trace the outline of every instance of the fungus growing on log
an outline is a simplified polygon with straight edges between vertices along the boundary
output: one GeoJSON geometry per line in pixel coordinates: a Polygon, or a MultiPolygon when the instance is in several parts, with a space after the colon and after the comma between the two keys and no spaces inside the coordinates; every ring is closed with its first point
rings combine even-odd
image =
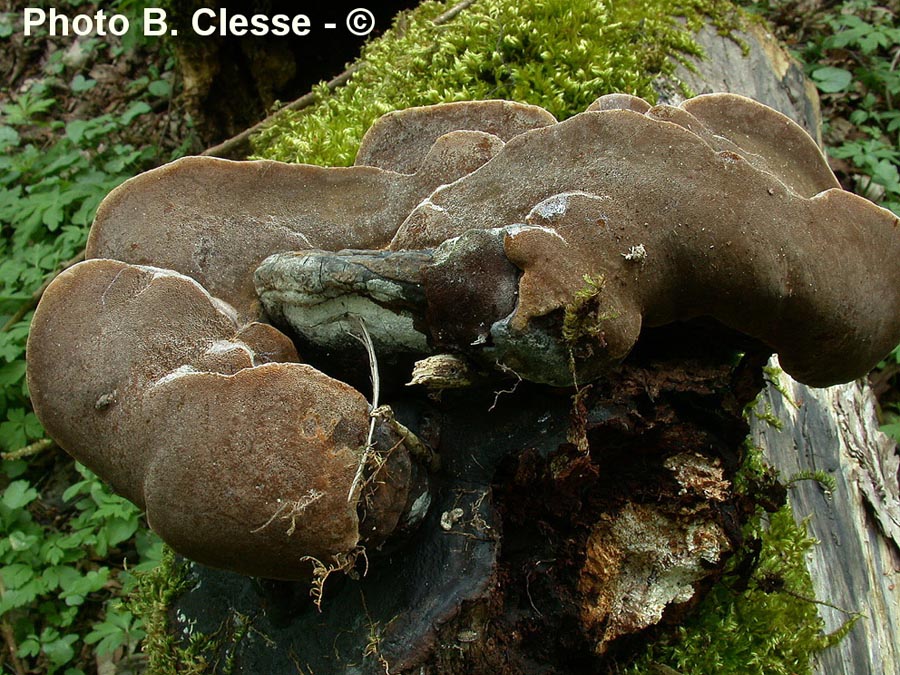
{"type": "Polygon", "coordinates": [[[291,341],[268,324],[236,322],[235,312],[211,296],[192,279],[170,271],[96,258],[80,264],[58,276],[35,318],[29,344],[29,378],[34,404],[49,434],[78,459],[109,480],[116,490],[146,510],[149,525],[177,550],[195,560],[257,576],[292,579],[310,572],[302,557],[329,559],[335,552],[352,552],[363,538],[377,547],[409,511],[406,502],[421,497],[425,478],[411,464],[403,438],[381,417],[373,437],[375,450],[392,450],[386,461],[378,512],[369,514],[361,533],[356,501],[375,492],[353,484],[369,428],[369,411],[361,393],[299,361],[291,341]],[[408,494],[417,485],[420,494],[408,494]]]}
{"type": "MultiPolygon", "coordinates": [[[[588,348],[578,367],[582,379],[591,379],[630,352],[643,326],[655,326],[706,315],[762,341],[778,353],[785,370],[802,382],[819,387],[850,380],[867,372],[897,343],[900,327],[900,267],[887,262],[900,251],[900,232],[895,215],[839,188],[811,137],[789,119],[757,103],[732,95],[709,95],[686,102],[682,108],[654,107],[642,115],[630,109],[579,114],[558,124],[514,137],[492,161],[454,183],[440,187],[410,214],[391,243],[391,250],[452,246],[452,240],[472,230],[495,230],[502,240],[506,258],[521,272],[516,311],[510,315],[485,317],[495,344],[488,357],[506,363],[524,377],[561,385],[572,378],[559,363],[548,373],[546,351],[530,352],[521,345],[559,343],[559,324],[535,329],[538,318],[565,312],[588,277],[603,280],[595,299],[601,325],[580,327],[588,348]],[[629,255],[637,245],[646,253],[639,262],[629,255]],[[768,157],[756,152],[773,148],[768,157]]],[[[452,287],[443,300],[453,306],[452,287]]]]}
{"type": "Polygon", "coordinates": [[[439,186],[467,174],[488,160],[503,144],[497,137],[481,132],[460,130],[437,137],[417,173],[401,174],[372,167],[330,168],[265,161],[243,162],[189,156],[131,179],[111,192],[98,209],[86,248],[86,258],[111,258],[135,264],[170,268],[193,278],[215,296],[233,305],[241,317],[254,318],[260,315],[253,283],[253,270],[269,253],[314,248],[338,249],[351,243],[360,248],[379,248],[389,241],[409,211],[439,186]]]}
{"type": "MultiPolygon", "coordinates": [[[[436,576],[429,589],[427,635],[405,621],[390,624],[400,664],[415,664],[440,627],[485,592],[499,562],[499,516],[492,505],[492,481],[503,464],[528,490],[505,493],[506,504],[527,504],[531,487],[572,489],[572,496],[546,508],[552,521],[568,503],[582,538],[574,593],[585,600],[577,619],[599,654],[614,638],[657,622],[667,606],[686,603],[740,536],[724,523],[732,488],[727,476],[715,480],[715,498],[691,493],[665,457],[644,459],[669,487],[659,490],[661,506],[589,497],[605,483],[588,458],[605,417],[587,415],[591,395],[580,392],[572,412],[549,387],[578,386],[601,378],[635,388],[644,376],[626,368],[642,330],[707,317],[754,354],[777,351],[786,370],[804,383],[824,385],[861,376],[900,340],[900,232],[896,216],[840,189],[814,142],[788,118],[746,98],[723,94],[693,98],[676,109],[622,95],[602,96],[589,110],[560,123],[539,108],[504,102],[456,103],[389,114],[368,132],[355,167],[334,168],[188,158],[144,174],[115,189],[100,207],[88,244],[88,259],[55,279],[37,308],[28,345],[28,381],[37,414],[56,442],[147,511],[150,524],[180,553],[212,566],[264,577],[308,580],[313,559],[325,566],[348,566],[359,549],[389,551],[423,519],[433,528],[415,536],[436,550],[421,560],[436,576]],[[490,411],[524,379],[528,399],[543,413],[527,420],[502,412],[495,441],[480,456],[465,456],[465,431],[437,431],[425,421],[426,396],[396,413],[327,372],[361,383],[371,366],[374,391],[413,380],[436,389],[492,387],[490,411]],[[619,566],[673,580],[669,594],[640,589],[660,602],[637,619],[625,599],[637,588],[598,563],[631,550],[619,519],[627,518],[631,533],[697,530],[677,519],[702,514],[704,545],[686,544],[683,560],[619,566]],[[364,373],[346,373],[328,359],[352,351],[364,373]],[[461,535],[474,543],[461,549],[436,543],[435,537],[461,535]],[[437,472],[428,445],[452,449],[437,472]]],[[[654,391],[677,392],[693,377],[738,412],[752,387],[734,384],[739,375],[702,365],[661,382],[654,391]]],[[[407,576],[378,574],[385,616],[421,591],[395,589],[407,576]]]]}

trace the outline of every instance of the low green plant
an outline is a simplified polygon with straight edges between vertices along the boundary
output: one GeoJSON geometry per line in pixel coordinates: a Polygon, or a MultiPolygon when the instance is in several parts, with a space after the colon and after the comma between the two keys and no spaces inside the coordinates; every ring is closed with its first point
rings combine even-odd
{"type": "Polygon", "coordinates": [[[827,149],[830,156],[849,162],[858,178],[856,190],[900,215],[900,111],[895,107],[900,95],[900,72],[897,68],[896,54],[900,44],[900,29],[892,12],[867,0],[849,0],[825,21],[831,33],[808,43],[802,54],[807,63],[810,76],[824,95],[843,97],[848,114],[846,119],[853,125],[853,131],[827,149]],[[840,65],[822,65],[836,60],[840,65]]]}
{"type": "Polygon", "coordinates": [[[10,481],[0,497],[0,525],[5,536],[0,542],[1,616],[17,643],[17,657],[35,665],[43,672],[54,673],[65,667],[65,675],[78,675],[83,670],[72,666],[80,642],[91,645],[100,656],[121,648],[133,654],[144,635],[140,621],[117,601],[105,601],[111,591],[132,586],[132,572],[156,566],[161,554],[161,542],[141,528],[141,513],[133,504],[113,494],[89,471],[79,466],[80,480],[72,484],[57,498],[38,502],[41,492],[27,478],[10,481]],[[126,570],[126,556],[139,563],[126,570]],[[124,545],[135,546],[133,550],[118,549],[124,545]]]}

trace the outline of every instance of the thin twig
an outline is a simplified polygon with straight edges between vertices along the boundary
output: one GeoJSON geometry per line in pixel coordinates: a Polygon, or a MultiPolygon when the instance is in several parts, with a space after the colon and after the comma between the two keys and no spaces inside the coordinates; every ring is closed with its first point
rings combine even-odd
{"type": "MultiPolygon", "coordinates": [[[[361,316],[356,316],[362,335],[361,341],[367,352],[370,368],[370,378],[372,386],[372,393],[371,410],[374,411],[379,407],[380,391],[380,382],[377,359],[375,352],[374,344],[368,331],[365,321],[361,316]]],[[[371,434],[368,442],[371,442],[371,434]]]]}
{"type": "Polygon", "coordinates": [[[0,453],[0,457],[5,461],[13,461],[36,455],[53,446],[55,442],[51,439],[45,438],[17,450],[4,453],[0,453]]]}
{"type": "Polygon", "coordinates": [[[508,366],[497,361],[494,363],[503,373],[511,373],[516,376],[517,380],[510,389],[502,389],[495,392],[495,397],[492,405],[488,410],[488,412],[492,412],[497,406],[500,396],[504,394],[514,394],[523,379],[517,372],[508,366]]]}
{"type": "Polygon", "coordinates": [[[780,591],[798,600],[827,607],[848,616],[852,619],[855,619],[864,616],[864,614],[860,612],[848,610],[835,605],[826,601],[818,600],[790,590],[785,588],[780,591]]]}
{"type": "Polygon", "coordinates": [[[376,356],[373,342],[362,317],[356,316],[362,336],[358,336],[351,332],[350,335],[362,343],[366,350],[370,367],[370,377],[372,385],[372,400],[370,406],[370,422],[366,444],[360,457],[359,464],[346,501],[350,502],[362,477],[370,452],[373,447],[373,441],[376,419],[375,413],[378,408],[380,392],[380,381],[376,356]]]}
{"type": "Polygon", "coordinates": [[[463,11],[472,5],[475,4],[476,0],[464,0],[434,19],[433,23],[436,25],[441,25],[451,20],[463,11]]]}
{"type": "Polygon", "coordinates": [[[296,530],[296,519],[303,514],[308,507],[323,497],[324,493],[315,489],[309,489],[302,497],[295,501],[284,501],[265,524],[255,529],[251,530],[251,533],[257,533],[263,530],[273,523],[278,516],[283,520],[290,520],[290,525],[285,534],[289,537],[293,535],[296,530]]]}

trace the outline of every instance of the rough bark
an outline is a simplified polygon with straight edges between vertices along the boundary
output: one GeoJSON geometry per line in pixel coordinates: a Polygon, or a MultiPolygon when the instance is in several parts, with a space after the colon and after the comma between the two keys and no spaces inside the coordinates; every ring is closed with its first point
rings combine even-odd
{"type": "Polygon", "coordinates": [[[783,425],[781,429],[757,418],[752,424],[752,440],[763,449],[767,461],[779,471],[783,479],[823,471],[836,481],[832,491],[813,479],[793,482],[788,495],[797,521],[805,521],[810,534],[820,541],[807,560],[817,598],[834,606],[820,605],[819,611],[829,632],[838,629],[848,618],[848,611],[862,614],[845,639],[819,656],[815,670],[816,674],[900,673],[897,637],[900,633],[900,497],[898,482],[900,463],[895,444],[878,430],[874,397],[864,381],[822,389],[811,389],[781,373],[776,384],[768,384],[758,406],[768,406],[783,425]]]}
{"type": "MultiPolygon", "coordinates": [[[[696,95],[725,91],[750,97],[783,113],[799,124],[821,145],[821,117],[818,96],[814,85],[806,78],[802,67],[774,37],[757,24],[750,24],[746,29],[729,36],[722,35],[713,26],[706,26],[697,33],[696,38],[706,52],[707,58],[694,62],[694,69],[679,65],[675,76],[696,95]]],[[[662,97],[668,100],[680,100],[678,89],[669,82],[660,82],[658,86],[662,97]]]]}

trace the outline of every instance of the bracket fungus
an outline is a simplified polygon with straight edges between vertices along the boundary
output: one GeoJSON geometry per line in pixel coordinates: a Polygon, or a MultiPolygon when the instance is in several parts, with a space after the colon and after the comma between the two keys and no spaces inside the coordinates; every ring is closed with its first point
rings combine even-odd
{"type": "MultiPolygon", "coordinates": [[[[813,139],[787,117],[741,96],[714,93],[675,106],[654,106],[625,95],[602,96],[589,110],[560,123],[538,107],[502,102],[454,103],[390,113],[364,137],[356,167],[338,168],[186,158],[137,177],[114,190],[99,208],[84,261],[59,276],[48,288],[35,314],[28,346],[28,382],[38,416],[56,442],[145,509],[151,526],[179,552],[208,565],[275,579],[309,579],[309,560],[344,561],[361,547],[375,551],[422,521],[435,499],[451,514],[466,506],[470,524],[495,522],[483,500],[450,501],[449,476],[473,470],[486,485],[502,458],[446,463],[436,475],[430,449],[383,407],[372,410],[362,392],[332,376],[314,359],[359,349],[349,317],[361,317],[374,353],[409,380],[415,359],[439,358],[442,388],[515,377],[538,385],[571,386],[609,375],[632,352],[642,330],[706,316],[778,354],[787,372],[816,387],[860,377],[900,340],[900,229],[895,215],[840,189],[813,139]]],[[[674,574],[683,580],[728,548],[725,534],[709,523],[714,552],[704,549],[702,561],[681,560],[674,574]]],[[[603,596],[584,620],[587,630],[602,632],[617,599],[603,596]]],[[[604,516],[585,528],[596,556],[610,521],[604,516]]],[[[447,565],[473,587],[486,588],[484,578],[447,565]]],[[[583,571],[581,587],[594,589],[603,573],[583,571]]],[[[662,604],[690,595],[682,583],[662,604]]],[[[482,554],[493,561],[498,553],[495,541],[482,554]]],[[[420,363],[415,382],[430,382],[420,363]]],[[[614,635],[596,635],[598,650],[614,635]]],[[[657,513],[646,522],[669,522],[657,513]]]]}

